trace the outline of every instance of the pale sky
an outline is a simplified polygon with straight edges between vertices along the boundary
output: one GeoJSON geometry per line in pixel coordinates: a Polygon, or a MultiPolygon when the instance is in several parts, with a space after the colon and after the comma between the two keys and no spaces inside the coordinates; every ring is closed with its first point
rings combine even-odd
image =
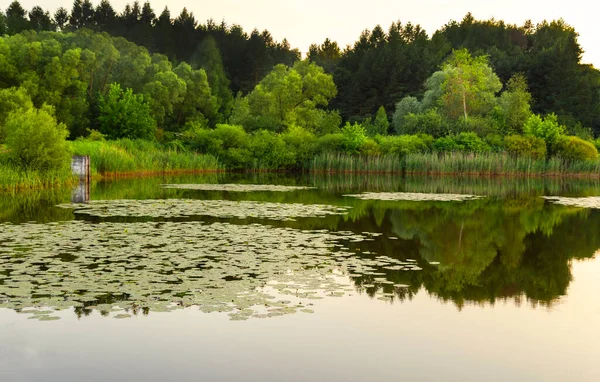
{"type": "MultiPolygon", "coordinates": [[[[430,35],[450,20],[461,20],[468,11],[477,19],[488,19],[492,17],[503,20],[508,23],[522,25],[525,20],[530,19],[535,23],[561,18],[574,27],[580,35],[579,41],[584,50],[583,62],[592,64],[600,69],[600,45],[595,37],[600,35],[596,8],[592,0],[506,0],[495,2],[487,0],[372,0],[364,1],[342,0],[218,0],[204,1],[182,0],[151,0],[151,5],[158,16],[167,4],[172,16],[176,17],[184,6],[193,12],[198,21],[203,22],[210,18],[218,22],[224,19],[228,24],[239,24],[248,32],[255,28],[269,30],[277,41],[287,38],[292,46],[306,52],[311,43],[321,43],[327,37],[338,42],[342,48],[358,39],[361,30],[370,29],[379,24],[386,30],[393,21],[411,22],[422,26],[430,35]]],[[[61,5],[70,10],[73,0],[20,0],[23,7],[29,10],[36,4],[53,11],[61,5]]],[[[128,0],[111,0],[113,7],[120,13],[128,0]]],[[[100,0],[92,0],[96,6],[100,0]]],[[[8,5],[9,0],[3,3],[8,5]]]]}

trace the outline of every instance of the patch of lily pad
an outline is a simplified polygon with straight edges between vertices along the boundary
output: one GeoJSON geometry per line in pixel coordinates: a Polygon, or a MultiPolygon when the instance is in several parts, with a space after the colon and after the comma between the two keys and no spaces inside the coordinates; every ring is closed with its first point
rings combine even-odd
{"type": "Polygon", "coordinates": [[[173,189],[193,190],[202,191],[215,191],[238,192],[288,192],[315,189],[314,187],[292,186],[257,184],[163,184],[162,188],[173,189]]]}
{"type": "Polygon", "coordinates": [[[555,204],[563,205],[565,206],[582,208],[595,209],[600,209],[600,196],[592,197],[582,197],[578,198],[568,197],[548,196],[544,196],[543,198],[555,204]]]}
{"type": "Polygon", "coordinates": [[[355,194],[348,194],[343,196],[352,197],[364,200],[398,201],[465,201],[483,198],[483,196],[470,195],[466,194],[447,194],[425,193],[388,192],[367,193],[355,194]]]}
{"type": "MultiPolygon", "coordinates": [[[[163,312],[195,306],[205,313],[226,312],[235,320],[272,317],[301,312],[312,313],[314,300],[343,296],[356,290],[349,277],[374,277],[382,275],[380,269],[407,270],[418,268],[416,263],[406,262],[383,256],[372,258],[361,257],[346,248],[347,243],[365,240],[367,235],[348,232],[331,232],[324,230],[301,230],[256,224],[246,225],[194,222],[95,223],[75,220],[60,223],[12,225],[0,223],[0,264],[3,271],[0,275],[0,307],[14,309],[40,320],[54,320],[52,312],[74,307],[82,313],[95,311],[118,318],[125,318],[137,312],[163,312]]],[[[373,279],[373,284],[382,285],[388,281],[383,277],[373,279]]]]}
{"type": "Polygon", "coordinates": [[[105,218],[110,217],[128,217],[177,218],[195,216],[207,216],[219,218],[252,218],[287,221],[295,220],[295,218],[305,218],[324,217],[328,215],[338,215],[347,213],[350,207],[335,206],[314,204],[288,203],[278,203],[247,201],[210,200],[178,199],[159,199],[155,200],[113,200],[93,201],[87,204],[63,204],[58,207],[73,209],[75,213],[105,218]]]}

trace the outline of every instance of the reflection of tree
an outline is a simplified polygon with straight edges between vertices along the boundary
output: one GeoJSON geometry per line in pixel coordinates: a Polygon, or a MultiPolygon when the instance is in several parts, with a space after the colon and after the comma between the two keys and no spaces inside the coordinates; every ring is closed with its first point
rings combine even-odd
{"type": "MultiPolygon", "coordinates": [[[[547,204],[541,198],[527,198],[508,201],[487,199],[458,203],[397,202],[396,208],[389,210],[383,223],[378,225],[385,237],[395,235],[401,240],[389,240],[385,238],[367,245],[372,251],[392,257],[420,259],[419,263],[423,270],[418,272],[395,271],[383,269],[386,279],[396,284],[407,284],[411,286],[399,295],[392,286],[383,286],[383,292],[393,292],[402,300],[422,287],[432,294],[444,300],[451,300],[460,307],[466,302],[494,302],[498,299],[514,298],[519,303],[523,295],[533,303],[549,304],[558,297],[565,294],[571,280],[570,263],[572,259],[590,258],[600,246],[600,238],[596,234],[596,228],[600,223],[600,213],[568,208],[547,204]],[[431,266],[430,262],[440,262],[431,266]]],[[[373,224],[382,213],[373,211],[370,218],[365,217],[360,223],[360,229],[365,229],[366,222],[373,224]]],[[[358,287],[373,283],[373,277],[361,277],[354,280],[358,287]]],[[[364,288],[367,293],[374,295],[377,288],[364,288]]],[[[375,204],[373,210],[382,206],[375,204]]]]}

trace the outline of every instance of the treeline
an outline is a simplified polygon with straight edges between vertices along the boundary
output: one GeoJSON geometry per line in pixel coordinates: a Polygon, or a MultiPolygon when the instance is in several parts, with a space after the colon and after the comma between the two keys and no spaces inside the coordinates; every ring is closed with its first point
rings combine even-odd
{"type": "MultiPolygon", "coordinates": [[[[159,142],[165,149],[213,154],[228,169],[341,169],[330,161],[346,161],[349,157],[389,158],[381,162],[411,170],[407,156],[427,154],[427,163],[443,163],[444,154],[489,154],[483,167],[507,155],[535,160],[537,171],[515,165],[511,173],[563,173],[566,166],[597,174],[598,141],[594,139],[600,128],[600,71],[580,63],[581,50],[574,30],[561,21],[516,27],[495,21],[476,21],[469,15],[460,23],[450,23],[429,38],[419,26],[394,23],[386,34],[381,27],[363,33],[353,47],[342,50],[328,39],[321,46],[313,45],[304,61],[286,42],[274,43],[267,32],[246,35],[238,26],[197,25],[194,16],[185,9],[172,21],[166,9],[158,19],[149,4],[128,6],[118,15],[106,0],[95,7],[88,1],[76,0],[70,13],[61,8],[52,16],[38,6],[27,13],[15,0],[0,18],[0,29],[6,33],[0,39],[0,160],[35,169],[53,168],[66,159],[64,139],[139,139],[159,142]],[[563,161],[589,161],[594,163],[574,167],[563,161]]],[[[349,159],[351,171],[356,159],[349,159]]],[[[507,173],[495,167],[494,173],[507,173]]]]}
{"type": "MultiPolygon", "coordinates": [[[[396,102],[406,96],[420,97],[425,93],[424,82],[455,49],[467,48],[475,56],[488,55],[491,66],[505,85],[515,73],[522,73],[527,80],[532,97],[532,110],[539,114],[555,113],[561,123],[569,127],[581,125],[600,133],[600,72],[589,65],[581,65],[582,47],[578,44],[576,31],[562,21],[546,22],[536,25],[528,21],[523,26],[511,25],[497,20],[477,21],[469,14],[460,22],[450,22],[429,37],[419,25],[393,23],[386,32],[379,24],[371,31],[365,30],[353,46],[343,48],[328,39],[311,47],[307,57],[333,75],[338,92],[330,107],[339,111],[343,119],[352,122],[373,116],[382,105],[391,117],[396,102]]],[[[249,35],[238,25],[209,21],[200,25],[194,15],[185,8],[174,18],[166,7],[159,16],[147,1],[142,5],[136,1],[119,12],[106,0],[95,6],[88,0],[75,0],[71,9],[59,8],[53,16],[39,6],[27,11],[16,1],[9,5],[5,15],[0,15],[0,33],[15,34],[27,29],[53,31],[73,31],[85,28],[120,36],[147,48],[150,52],[164,54],[174,63],[187,62],[195,69],[201,68],[210,69],[210,65],[203,52],[206,44],[216,44],[233,94],[250,92],[277,63],[291,65],[301,57],[299,51],[290,47],[287,41],[275,42],[269,32],[254,30],[249,35]]]]}
{"type": "Polygon", "coordinates": [[[240,91],[247,94],[278,62],[290,65],[301,57],[298,49],[292,49],[287,41],[276,42],[268,31],[253,30],[249,35],[238,25],[228,25],[223,22],[218,24],[209,19],[205,24],[200,24],[193,13],[184,8],[178,16],[172,15],[167,6],[160,14],[156,13],[148,1],[142,5],[136,1],[119,12],[113,8],[109,1],[102,0],[95,6],[88,0],[74,0],[71,10],[60,7],[53,15],[37,5],[27,12],[18,1],[13,1],[6,10],[4,15],[0,14],[0,34],[17,34],[26,30],[71,32],[82,29],[109,33],[113,36],[118,36],[145,47],[152,53],[160,53],[168,57],[173,63],[187,62],[196,70],[211,63],[204,58],[205,44],[217,44],[227,76],[234,94],[240,91]]]}

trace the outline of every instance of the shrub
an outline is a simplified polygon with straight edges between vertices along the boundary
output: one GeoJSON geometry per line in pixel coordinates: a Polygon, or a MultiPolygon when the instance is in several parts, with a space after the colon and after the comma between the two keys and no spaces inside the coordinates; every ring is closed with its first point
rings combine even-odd
{"type": "Polygon", "coordinates": [[[473,132],[464,132],[457,135],[444,137],[436,139],[433,143],[434,150],[440,152],[447,152],[462,151],[479,153],[491,151],[489,145],[473,132]]]}
{"type": "Polygon", "coordinates": [[[536,159],[546,158],[547,150],[545,141],[541,138],[532,136],[511,135],[504,138],[505,150],[510,154],[519,157],[530,157],[536,159]]]}
{"type": "Polygon", "coordinates": [[[380,150],[379,146],[376,141],[371,138],[367,138],[359,149],[360,154],[362,154],[370,156],[374,156],[380,154],[380,150]]]}
{"type": "Polygon", "coordinates": [[[358,153],[361,146],[363,146],[367,139],[365,128],[361,124],[355,123],[351,125],[348,121],[342,129],[343,147],[346,152],[351,154],[358,153]]]}
{"type": "Polygon", "coordinates": [[[456,141],[454,136],[449,136],[445,137],[441,137],[437,139],[433,142],[433,147],[434,151],[439,152],[450,152],[461,151],[462,149],[456,141]]]}
{"type": "Polygon", "coordinates": [[[67,127],[63,123],[58,124],[52,114],[53,110],[47,106],[41,109],[29,109],[25,111],[20,110],[9,114],[5,122],[6,132],[6,146],[9,151],[9,158],[18,165],[25,168],[39,170],[61,169],[68,166],[70,162],[71,152],[70,146],[66,140],[68,133],[67,127]]]}
{"type": "Polygon", "coordinates": [[[450,126],[447,120],[442,116],[434,108],[426,112],[417,114],[410,113],[404,117],[404,123],[402,127],[398,132],[404,134],[412,134],[423,133],[431,135],[434,137],[443,137],[450,133],[450,126]]]}
{"type": "Polygon", "coordinates": [[[560,136],[565,135],[565,127],[559,124],[556,114],[551,114],[543,118],[534,114],[529,117],[525,123],[523,130],[525,135],[542,138],[551,148],[556,143],[560,136]]]}
{"type": "Polygon", "coordinates": [[[283,169],[292,167],[295,162],[295,156],[293,152],[287,149],[284,141],[281,136],[272,132],[265,130],[260,130],[252,134],[249,145],[249,150],[256,169],[283,169]]]}
{"type": "Polygon", "coordinates": [[[430,148],[433,141],[433,137],[423,134],[418,135],[410,135],[390,136],[386,137],[380,136],[375,137],[379,143],[381,152],[384,154],[390,154],[404,156],[412,153],[428,151],[430,148]]]}
{"type": "Polygon", "coordinates": [[[594,144],[575,136],[568,136],[557,140],[555,153],[565,159],[572,160],[594,160],[598,158],[598,151],[594,144]]]}
{"type": "Polygon", "coordinates": [[[490,151],[490,147],[476,134],[472,132],[464,132],[457,135],[455,139],[459,146],[461,146],[463,151],[474,152],[478,153],[490,151]]]}
{"type": "Polygon", "coordinates": [[[288,150],[292,151],[296,158],[297,162],[304,163],[312,158],[316,152],[317,139],[313,133],[299,126],[291,126],[282,134],[282,138],[286,145],[288,150]]]}
{"type": "Polygon", "coordinates": [[[319,137],[316,143],[316,152],[321,153],[339,153],[344,151],[344,138],[343,134],[339,133],[334,133],[332,134],[327,134],[319,137]]]}

